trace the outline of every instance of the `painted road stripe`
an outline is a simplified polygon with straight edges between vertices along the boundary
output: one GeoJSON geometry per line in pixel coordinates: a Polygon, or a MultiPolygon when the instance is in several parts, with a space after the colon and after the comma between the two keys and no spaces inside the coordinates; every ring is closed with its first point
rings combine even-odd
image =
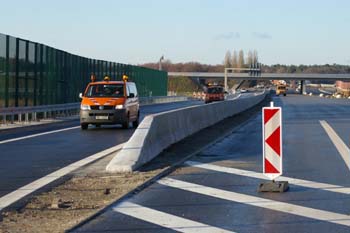
{"type": "Polygon", "coordinates": [[[350,216],[342,214],[311,208],[296,205],[253,196],[238,193],[204,186],[192,183],[182,181],[170,178],[165,178],[157,182],[160,184],[170,187],[175,188],[208,196],[225,200],[257,207],[264,208],[285,213],[304,217],[321,221],[324,221],[341,225],[350,226],[350,216]]]}
{"type": "Polygon", "coordinates": [[[0,144],[3,144],[16,141],[32,138],[45,135],[61,132],[75,129],[80,128],[80,126],[75,126],[77,127],[72,127],[58,130],[50,131],[42,133],[35,134],[22,137],[11,139],[0,141],[0,144]]]}
{"type": "Polygon", "coordinates": [[[348,168],[349,170],[350,168],[350,150],[347,146],[343,141],[333,129],[326,121],[322,120],[320,122],[321,125],[324,129],[335,146],[342,157],[344,161],[348,168]]]}
{"type": "Polygon", "coordinates": [[[20,188],[0,198],[0,210],[7,207],[31,193],[34,192],[48,184],[81,167],[86,165],[94,161],[104,157],[116,151],[121,149],[124,144],[120,144],[100,152],[78,161],[56,171],[31,183],[20,188]]]}
{"type": "Polygon", "coordinates": [[[165,228],[180,232],[191,233],[199,233],[197,232],[206,233],[227,233],[233,231],[230,231],[208,225],[173,215],[156,210],[126,201],[117,206],[113,208],[114,211],[154,224],[165,228]]]}
{"type": "MultiPolygon", "coordinates": [[[[308,188],[318,189],[337,193],[346,194],[350,194],[350,187],[341,186],[325,183],[316,182],[308,180],[294,178],[281,176],[275,180],[280,180],[287,181],[291,184],[308,188]]],[[[193,161],[188,161],[184,163],[189,166],[220,172],[237,175],[249,177],[259,179],[268,180],[268,178],[261,173],[233,168],[226,167],[210,164],[206,164],[193,161]]]]}

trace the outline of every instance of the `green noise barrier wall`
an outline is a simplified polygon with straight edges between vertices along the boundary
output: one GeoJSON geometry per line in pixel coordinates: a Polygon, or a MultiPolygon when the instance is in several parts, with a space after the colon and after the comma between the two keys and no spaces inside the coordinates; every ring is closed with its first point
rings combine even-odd
{"type": "Polygon", "coordinates": [[[45,105],[79,102],[78,94],[83,92],[86,86],[90,81],[90,76],[93,72],[98,80],[102,80],[104,76],[108,75],[113,80],[122,80],[122,74],[128,75],[130,81],[136,82],[140,96],[166,96],[168,79],[167,72],[150,69],[142,67],[88,58],[76,55],[38,43],[14,37],[8,35],[0,34],[0,108],[7,107],[15,107],[45,105]]]}

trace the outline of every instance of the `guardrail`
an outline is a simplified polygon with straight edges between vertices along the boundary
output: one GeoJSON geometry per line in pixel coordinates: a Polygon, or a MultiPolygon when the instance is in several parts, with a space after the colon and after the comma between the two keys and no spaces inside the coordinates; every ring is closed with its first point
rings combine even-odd
{"type": "Polygon", "coordinates": [[[80,103],[78,102],[76,103],[72,103],[52,105],[46,105],[26,107],[16,107],[4,108],[0,108],[0,114],[2,118],[2,124],[7,124],[8,123],[7,119],[9,118],[10,123],[13,124],[17,115],[17,121],[22,123],[24,115],[24,122],[35,121],[39,120],[37,115],[41,113],[43,119],[55,117],[61,115],[66,115],[64,116],[78,114],[80,107],[80,103]]]}
{"type": "MultiPolygon", "coordinates": [[[[37,121],[40,119],[55,118],[59,116],[70,116],[79,114],[80,106],[80,102],[75,102],[77,103],[72,103],[51,105],[47,105],[26,107],[20,107],[0,108],[0,113],[1,119],[0,124],[13,124],[16,120],[19,122],[23,122],[23,121],[27,123],[31,121],[37,121]]],[[[157,97],[140,97],[140,104],[143,105],[161,103],[167,103],[172,102],[185,101],[189,98],[182,96],[159,96],[157,97]]]]}

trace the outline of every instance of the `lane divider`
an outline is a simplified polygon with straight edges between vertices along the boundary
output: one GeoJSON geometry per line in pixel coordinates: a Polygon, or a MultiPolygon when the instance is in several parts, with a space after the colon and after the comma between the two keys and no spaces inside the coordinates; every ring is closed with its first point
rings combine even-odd
{"type": "MultiPolygon", "coordinates": [[[[193,161],[188,161],[184,164],[193,167],[219,172],[236,175],[244,176],[252,178],[267,180],[268,178],[263,174],[257,172],[226,167],[210,164],[201,163],[193,161]]],[[[308,180],[294,178],[281,176],[276,180],[282,179],[289,182],[291,184],[308,188],[318,189],[331,192],[345,194],[350,194],[350,187],[346,187],[332,184],[316,182],[308,180]]]]}
{"type": "Polygon", "coordinates": [[[121,213],[135,218],[155,224],[159,226],[179,232],[190,233],[199,233],[197,232],[206,233],[235,233],[232,231],[230,231],[219,228],[205,224],[166,213],[146,207],[126,201],[113,208],[113,211],[121,213]]]}
{"type": "Polygon", "coordinates": [[[0,141],[0,144],[2,144],[18,141],[22,140],[36,137],[46,135],[55,133],[62,132],[66,131],[80,128],[80,126],[77,126],[73,127],[62,129],[50,131],[42,133],[35,134],[21,137],[11,139],[0,141]]]}
{"type": "Polygon", "coordinates": [[[343,141],[333,129],[325,120],[321,120],[320,123],[335,146],[345,163],[349,170],[350,170],[350,150],[347,146],[343,141]]]}
{"type": "Polygon", "coordinates": [[[75,170],[95,161],[115,152],[119,150],[123,147],[124,143],[123,143],[100,152],[78,161],[45,176],[8,194],[0,198],[0,211],[28,195],[38,190],[48,184],[62,177],[75,170]]]}
{"type": "Polygon", "coordinates": [[[341,214],[333,212],[311,208],[283,202],[249,195],[230,191],[223,190],[178,180],[170,178],[165,178],[157,182],[158,183],[168,187],[180,189],[186,191],[221,199],[224,200],[256,207],[268,209],[281,212],[288,214],[291,214],[316,220],[323,221],[346,226],[350,226],[350,216],[345,214],[341,214]]]}

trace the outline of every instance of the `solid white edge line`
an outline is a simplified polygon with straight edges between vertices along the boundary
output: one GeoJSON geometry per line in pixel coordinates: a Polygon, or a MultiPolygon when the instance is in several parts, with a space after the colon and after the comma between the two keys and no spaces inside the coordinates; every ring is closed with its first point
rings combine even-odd
{"type": "Polygon", "coordinates": [[[176,231],[180,232],[189,233],[199,233],[197,232],[206,233],[224,233],[233,232],[198,222],[173,215],[153,209],[146,207],[126,201],[113,208],[113,211],[117,212],[139,219],[162,227],[176,231]]]}
{"type": "MultiPolygon", "coordinates": [[[[350,187],[347,187],[336,185],[324,183],[316,182],[308,180],[294,178],[281,176],[276,179],[278,181],[280,180],[287,181],[291,184],[308,188],[318,189],[337,193],[346,194],[350,194],[350,187]]],[[[220,166],[211,164],[206,164],[193,161],[188,161],[184,163],[189,166],[209,170],[220,172],[237,175],[249,177],[258,179],[269,180],[266,176],[261,173],[233,168],[220,166]]]]}
{"type": "Polygon", "coordinates": [[[121,149],[123,147],[124,143],[118,145],[105,150],[100,152],[78,161],[45,176],[26,185],[0,198],[0,210],[7,207],[31,193],[34,192],[48,184],[81,167],[86,165],[96,160],[104,157],[116,151],[121,149]]]}
{"type": "Polygon", "coordinates": [[[311,208],[287,203],[264,198],[257,197],[239,193],[228,191],[187,182],[174,179],[170,178],[164,178],[157,182],[162,185],[204,195],[229,201],[248,205],[272,210],[308,218],[332,223],[346,226],[350,226],[350,216],[345,214],[341,214],[333,212],[311,208]]]}
{"type": "Polygon", "coordinates": [[[0,144],[3,144],[16,141],[22,140],[30,138],[32,138],[45,135],[61,132],[70,130],[80,128],[80,126],[77,126],[73,127],[67,128],[56,130],[50,131],[42,133],[35,134],[21,137],[17,138],[10,139],[6,140],[0,141],[0,144]]]}
{"type": "Polygon", "coordinates": [[[350,170],[350,150],[340,137],[338,135],[335,131],[325,120],[321,120],[320,123],[323,128],[326,132],[329,137],[335,146],[345,163],[349,170],[350,170]]]}

